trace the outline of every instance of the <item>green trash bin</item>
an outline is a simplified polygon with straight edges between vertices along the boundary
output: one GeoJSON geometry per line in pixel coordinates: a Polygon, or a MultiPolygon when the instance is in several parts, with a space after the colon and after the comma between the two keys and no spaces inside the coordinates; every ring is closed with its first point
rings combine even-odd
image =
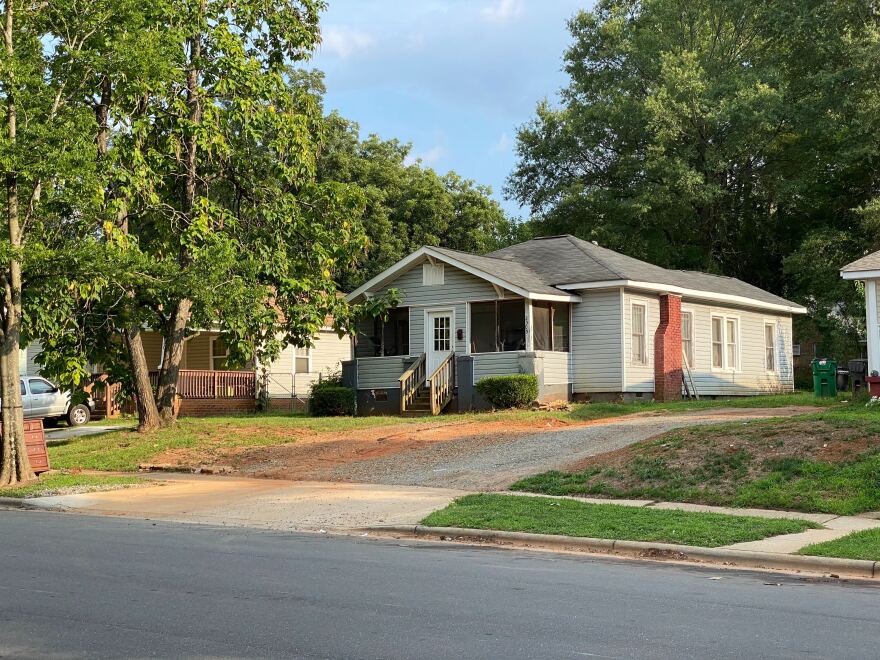
{"type": "Polygon", "coordinates": [[[822,359],[816,358],[811,361],[814,386],[814,393],[816,397],[831,397],[836,396],[837,390],[836,384],[837,378],[837,362],[833,359],[824,358],[822,359]]]}

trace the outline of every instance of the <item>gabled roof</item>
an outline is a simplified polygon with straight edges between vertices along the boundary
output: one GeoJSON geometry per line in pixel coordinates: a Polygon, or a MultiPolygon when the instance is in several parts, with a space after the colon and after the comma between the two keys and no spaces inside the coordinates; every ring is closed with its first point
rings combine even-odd
{"type": "Polygon", "coordinates": [[[841,274],[844,279],[860,279],[859,274],[863,277],[867,275],[871,277],[880,277],[880,250],[861,258],[845,266],[841,270],[841,274]]]}
{"type": "Polygon", "coordinates": [[[628,287],[650,291],[674,293],[698,299],[769,309],[791,313],[807,313],[804,307],[737,279],[698,272],[666,269],[613,251],[569,235],[533,239],[481,256],[444,248],[430,247],[421,248],[371,280],[348,296],[351,301],[364,293],[389,282],[404,270],[429,258],[439,259],[528,298],[551,300],[579,300],[575,294],[578,290],[613,287],[628,287]]]}

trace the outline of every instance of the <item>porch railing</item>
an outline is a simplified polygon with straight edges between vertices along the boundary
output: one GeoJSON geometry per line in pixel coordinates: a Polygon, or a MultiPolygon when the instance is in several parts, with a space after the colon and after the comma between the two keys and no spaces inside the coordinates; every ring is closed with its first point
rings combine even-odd
{"type": "Polygon", "coordinates": [[[413,401],[417,396],[420,388],[425,384],[426,376],[426,354],[422,353],[416,361],[399,377],[400,389],[400,412],[403,413],[412,407],[413,401]]]}
{"type": "MultiPolygon", "coordinates": [[[[256,373],[252,371],[181,370],[179,375],[177,392],[183,399],[245,399],[256,398],[256,373]]],[[[155,388],[158,384],[158,372],[150,372],[151,383],[155,388]]]]}
{"type": "Polygon", "coordinates": [[[454,353],[450,353],[437,368],[434,372],[428,379],[428,387],[430,394],[431,411],[433,415],[438,415],[452,399],[455,385],[455,358],[454,353]]]}

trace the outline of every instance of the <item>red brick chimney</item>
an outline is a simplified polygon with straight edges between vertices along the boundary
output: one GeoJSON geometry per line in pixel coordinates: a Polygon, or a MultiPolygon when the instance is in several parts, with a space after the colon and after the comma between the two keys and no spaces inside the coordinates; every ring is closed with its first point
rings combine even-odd
{"type": "Polygon", "coordinates": [[[681,313],[681,296],[669,294],[662,294],[660,298],[660,322],[655,334],[654,343],[654,361],[655,399],[661,402],[681,399],[682,379],[683,379],[682,366],[681,313]]]}

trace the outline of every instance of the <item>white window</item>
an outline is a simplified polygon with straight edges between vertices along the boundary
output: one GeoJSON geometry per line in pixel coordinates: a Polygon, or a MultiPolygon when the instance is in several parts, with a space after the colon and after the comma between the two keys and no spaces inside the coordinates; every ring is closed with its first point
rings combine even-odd
{"type": "Polygon", "coordinates": [[[210,344],[211,350],[211,369],[215,371],[226,369],[226,363],[229,355],[229,351],[228,347],[223,339],[219,337],[213,337],[210,344]]]}
{"type": "Polygon", "coordinates": [[[736,369],[738,365],[738,320],[729,318],[726,321],[726,368],[731,369],[736,369]]]}
{"type": "Polygon", "coordinates": [[[444,264],[437,264],[425,263],[423,266],[423,286],[436,286],[444,284],[444,264]]]}
{"type": "Polygon", "coordinates": [[[307,347],[297,347],[295,350],[295,363],[294,365],[295,373],[310,373],[311,369],[310,358],[310,349],[307,347]]]}
{"type": "Polygon", "coordinates": [[[739,318],[712,316],[712,368],[734,370],[739,369],[739,318]]]}
{"type": "Polygon", "coordinates": [[[693,342],[693,312],[682,312],[681,317],[681,327],[682,349],[687,362],[687,366],[692,369],[695,365],[694,361],[693,342]]]}
{"type": "Polygon", "coordinates": [[[765,367],[767,371],[775,372],[777,368],[776,349],[776,327],[774,323],[765,323],[764,329],[765,347],[765,367]]]}
{"type": "Polygon", "coordinates": [[[638,364],[647,364],[646,341],[646,305],[633,303],[632,308],[632,334],[631,338],[632,348],[632,362],[638,364]]]}
{"type": "Polygon", "coordinates": [[[446,352],[451,351],[451,318],[448,316],[435,316],[433,319],[433,350],[436,352],[446,352]]]}
{"type": "Polygon", "coordinates": [[[721,317],[712,317],[712,368],[722,369],[724,365],[723,361],[724,355],[723,320],[721,317]]]}

